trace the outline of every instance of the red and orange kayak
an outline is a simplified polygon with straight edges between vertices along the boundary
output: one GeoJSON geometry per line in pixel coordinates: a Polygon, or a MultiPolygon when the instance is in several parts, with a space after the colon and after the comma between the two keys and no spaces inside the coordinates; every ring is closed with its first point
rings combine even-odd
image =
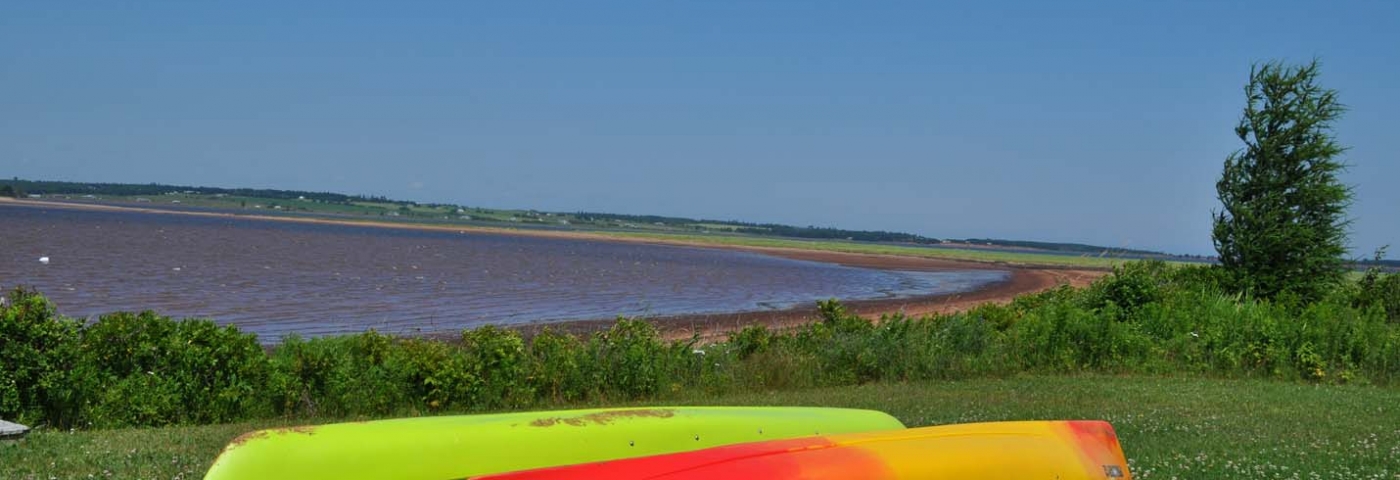
{"type": "Polygon", "coordinates": [[[725,446],[689,452],[507,473],[473,478],[501,480],[590,479],[652,479],[681,480],[685,479],[848,480],[1022,479],[1099,480],[1124,480],[1132,478],[1113,428],[1103,421],[1045,421],[1041,422],[1006,422],[937,426],[894,431],[817,436],[725,446]]]}

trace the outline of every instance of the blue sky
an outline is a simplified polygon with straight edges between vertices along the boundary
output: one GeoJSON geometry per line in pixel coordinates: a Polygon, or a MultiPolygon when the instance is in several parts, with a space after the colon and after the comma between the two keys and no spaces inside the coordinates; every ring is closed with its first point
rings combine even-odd
{"type": "Polygon", "coordinates": [[[995,237],[1080,242],[1201,254],[1212,253],[1209,232],[1215,181],[1225,156],[1240,146],[1231,131],[1242,109],[1242,88],[1253,61],[1323,59],[1323,85],[1338,89],[1351,110],[1335,128],[1353,166],[1344,179],[1356,186],[1353,243],[1358,255],[1400,239],[1396,117],[1400,96],[1400,2],[1231,1],[1167,2],[348,2],[9,2],[0,3],[0,177],[311,189],[480,206],[657,214],[915,232],[937,237],[995,237]]]}

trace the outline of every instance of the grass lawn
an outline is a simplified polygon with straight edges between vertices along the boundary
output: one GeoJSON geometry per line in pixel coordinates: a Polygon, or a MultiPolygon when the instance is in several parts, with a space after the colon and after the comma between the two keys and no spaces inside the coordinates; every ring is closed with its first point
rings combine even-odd
{"type": "MultiPolygon", "coordinates": [[[[1267,381],[1095,376],[1069,377],[1025,376],[1005,379],[885,384],[796,391],[762,392],[720,396],[686,396],[656,403],[681,404],[841,406],[885,410],[911,426],[966,422],[1026,419],[1106,419],[1115,425],[1137,479],[1292,479],[1329,478],[1394,480],[1400,477],[1400,389],[1351,386],[1318,386],[1267,381]]],[[[199,478],[228,439],[249,430],[289,424],[281,420],[227,425],[76,432],[39,432],[18,443],[0,444],[0,479],[92,478],[199,478]]]]}

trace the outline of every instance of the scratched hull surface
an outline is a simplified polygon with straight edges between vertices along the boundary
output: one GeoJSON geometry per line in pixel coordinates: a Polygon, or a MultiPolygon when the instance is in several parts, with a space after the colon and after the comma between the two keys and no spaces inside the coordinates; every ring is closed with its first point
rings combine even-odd
{"type": "Polygon", "coordinates": [[[1006,271],[897,272],[855,268],[724,250],[557,239],[125,212],[91,211],[0,205],[0,224],[6,228],[0,255],[0,286],[31,285],[55,301],[63,315],[83,317],[119,310],[151,309],[176,317],[206,317],[259,334],[267,342],[287,334],[318,335],[375,330],[400,334],[448,332],[481,325],[612,318],[616,316],[710,314],[787,308],[827,298],[870,299],[967,291],[1006,278],[1006,271]]]}
{"type": "Polygon", "coordinates": [[[250,433],[232,441],[207,473],[206,480],[361,479],[438,480],[546,467],[679,452],[740,443],[830,433],[900,430],[904,426],[891,416],[877,411],[822,408],[747,407],[654,407],[541,412],[421,418],[276,429],[250,433]]]}

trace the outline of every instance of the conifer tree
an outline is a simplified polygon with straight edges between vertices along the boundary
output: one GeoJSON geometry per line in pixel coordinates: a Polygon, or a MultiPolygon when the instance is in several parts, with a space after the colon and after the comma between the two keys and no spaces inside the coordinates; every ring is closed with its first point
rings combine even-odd
{"type": "Polygon", "coordinates": [[[1346,109],[1337,99],[1337,91],[1318,86],[1319,63],[1315,60],[1303,66],[1289,66],[1276,61],[1253,67],[1246,89],[1247,104],[1235,133],[1246,146],[1227,157],[1216,191],[1224,209],[1214,213],[1213,240],[1221,262],[1239,291],[1267,299],[1287,294],[1304,301],[1316,300],[1344,278],[1348,220],[1345,215],[1352,198],[1352,189],[1337,178],[1346,167],[1338,158],[1345,150],[1333,137],[1332,124],[1346,109]]]}

